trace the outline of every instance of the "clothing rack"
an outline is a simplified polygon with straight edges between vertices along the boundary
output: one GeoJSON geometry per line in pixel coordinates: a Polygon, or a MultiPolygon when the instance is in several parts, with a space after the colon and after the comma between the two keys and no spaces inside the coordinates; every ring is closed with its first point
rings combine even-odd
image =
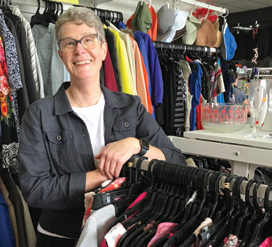
{"type": "MultiPolygon", "coordinates": [[[[264,199],[266,190],[268,186],[269,185],[261,184],[258,189],[257,193],[257,197],[260,198],[264,199]]],[[[246,188],[249,181],[249,180],[247,181],[242,181],[240,187],[240,191],[241,195],[245,195],[246,188]]],[[[146,171],[148,171],[150,160],[143,160],[141,163],[141,170],[146,171]]],[[[223,175],[225,176],[222,176],[219,182],[219,188],[222,189],[224,188],[225,183],[224,183],[227,176],[223,175]]],[[[136,167],[136,165],[138,158],[134,158],[129,164],[134,166],[132,167],[136,167]]],[[[229,185],[229,188],[231,192],[232,190],[235,179],[232,179],[229,185]]],[[[250,194],[252,197],[253,193],[253,187],[255,186],[251,186],[250,194]]],[[[270,195],[269,200],[272,201],[271,194],[270,195]]],[[[196,169],[200,169],[202,168],[198,168],[196,169]]],[[[209,178],[208,181],[209,183],[209,178]]],[[[152,171],[152,168],[151,169],[152,171]]],[[[209,188],[209,185],[208,186],[209,188]]]]}
{"type": "Polygon", "coordinates": [[[214,53],[217,55],[221,54],[221,49],[219,48],[213,48],[205,46],[188,45],[176,44],[169,43],[156,41],[152,43],[153,44],[155,48],[167,49],[174,50],[179,50],[184,52],[182,53],[186,53],[186,51],[191,52],[200,52],[204,54],[206,56],[211,54],[209,53],[214,53]]]}
{"type": "Polygon", "coordinates": [[[119,11],[115,11],[103,9],[86,6],[80,5],[74,5],[72,6],[79,7],[85,7],[90,9],[94,11],[99,18],[103,20],[109,20],[111,22],[123,21],[123,13],[119,11]]]}

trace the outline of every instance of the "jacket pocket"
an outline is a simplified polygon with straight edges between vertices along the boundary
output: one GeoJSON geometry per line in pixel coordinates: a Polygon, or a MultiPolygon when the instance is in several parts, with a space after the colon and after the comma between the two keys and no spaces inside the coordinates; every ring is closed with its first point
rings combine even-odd
{"type": "Polygon", "coordinates": [[[73,168],[71,164],[70,166],[70,162],[74,159],[73,155],[73,151],[75,151],[73,145],[73,135],[72,131],[67,130],[65,131],[46,131],[46,136],[48,144],[49,152],[49,156],[53,164],[51,165],[55,167],[55,168],[58,174],[61,175],[69,173],[73,171],[73,168]]]}
{"type": "Polygon", "coordinates": [[[132,116],[116,120],[113,125],[113,131],[117,139],[120,139],[128,137],[135,137],[136,135],[136,129],[138,120],[137,116],[132,116]]]}

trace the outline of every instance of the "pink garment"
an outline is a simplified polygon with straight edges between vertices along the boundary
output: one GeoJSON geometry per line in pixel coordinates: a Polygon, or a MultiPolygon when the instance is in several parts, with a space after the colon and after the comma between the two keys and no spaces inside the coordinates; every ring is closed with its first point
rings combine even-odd
{"type": "Polygon", "coordinates": [[[150,241],[147,246],[148,247],[149,247],[153,244],[158,240],[167,234],[169,234],[173,228],[177,225],[177,223],[165,222],[159,224],[155,235],[150,241]]]}
{"type": "Polygon", "coordinates": [[[108,246],[105,239],[104,238],[100,245],[100,247],[108,247],[108,246]]]}
{"type": "Polygon", "coordinates": [[[147,193],[148,192],[144,192],[140,194],[132,203],[126,210],[126,211],[133,207],[134,206],[143,199],[144,199],[147,193]]]}
{"type": "Polygon", "coordinates": [[[259,247],[272,247],[272,237],[267,237],[263,242],[260,246],[259,244],[259,247]]]}

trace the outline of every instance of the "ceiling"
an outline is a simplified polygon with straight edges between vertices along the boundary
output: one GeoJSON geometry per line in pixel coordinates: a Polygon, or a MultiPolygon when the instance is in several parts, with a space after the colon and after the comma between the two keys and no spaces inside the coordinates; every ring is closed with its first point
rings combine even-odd
{"type": "Polygon", "coordinates": [[[215,6],[222,7],[228,9],[230,13],[234,13],[239,12],[253,10],[270,7],[272,7],[272,0],[197,0],[201,2],[210,3],[208,4],[214,3],[215,6]]]}

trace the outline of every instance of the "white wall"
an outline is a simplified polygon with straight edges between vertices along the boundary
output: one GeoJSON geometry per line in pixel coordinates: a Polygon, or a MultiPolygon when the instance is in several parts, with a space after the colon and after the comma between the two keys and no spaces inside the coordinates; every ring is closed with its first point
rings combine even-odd
{"type": "MultiPolygon", "coordinates": [[[[97,8],[105,9],[122,12],[124,16],[124,22],[133,14],[137,6],[138,0],[112,0],[112,1],[98,5],[97,8]]],[[[38,0],[13,0],[11,5],[18,5],[22,13],[29,22],[30,20],[32,15],[34,15],[37,9],[38,4],[38,0]]],[[[153,0],[152,2],[152,6],[153,6],[156,12],[165,4],[165,0],[153,0]]],[[[90,0],[79,0],[79,4],[82,5],[87,6],[94,7],[94,5],[90,3],[92,1],[90,0]]],[[[43,0],[40,0],[41,7],[40,12],[41,13],[42,13],[44,9],[45,3],[43,0]]],[[[65,11],[68,7],[72,6],[71,5],[63,3],[64,9],[65,11]]],[[[150,2],[146,0],[146,4],[150,2]]]]}

